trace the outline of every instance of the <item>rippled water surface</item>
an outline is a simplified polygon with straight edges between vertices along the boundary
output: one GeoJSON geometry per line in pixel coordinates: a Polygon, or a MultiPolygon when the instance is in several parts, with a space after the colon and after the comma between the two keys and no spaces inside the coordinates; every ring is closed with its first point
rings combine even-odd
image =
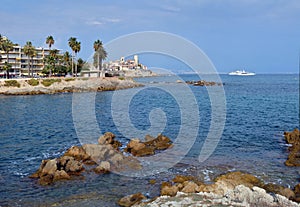
{"type": "MultiPolygon", "coordinates": [[[[72,181],[58,182],[50,186],[39,186],[36,181],[28,178],[39,166],[42,159],[58,157],[69,147],[87,141],[78,138],[73,122],[72,111],[72,102],[73,94],[39,95],[35,96],[0,96],[0,205],[19,206],[31,206],[48,205],[61,202],[63,206],[80,206],[84,205],[107,206],[115,206],[118,198],[131,193],[142,192],[150,196],[158,196],[159,182],[153,186],[148,184],[149,179],[165,180],[173,173],[188,173],[199,176],[208,182],[215,175],[232,170],[240,170],[255,174],[267,182],[273,182],[293,186],[299,181],[299,168],[292,168],[284,166],[284,162],[289,154],[282,135],[284,131],[290,131],[299,126],[299,75],[258,75],[251,77],[240,77],[221,75],[226,95],[226,119],[224,131],[215,151],[205,162],[199,163],[198,157],[209,130],[211,118],[211,108],[208,93],[205,87],[187,86],[182,83],[176,83],[179,77],[173,76],[146,78],[137,79],[147,87],[118,91],[118,98],[114,97],[115,92],[101,92],[95,94],[95,103],[96,119],[101,130],[98,134],[108,131],[114,132],[122,143],[126,144],[131,137],[125,136],[131,132],[131,126],[140,131],[135,137],[143,138],[144,133],[151,131],[155,132],[160,131],[174,140],[179,135],[183,122],[185,127],[194,128],[198,125],[191,121],[181,119],[183,111],[192,119],[196,112],[200,115],[199,128],[193,145],[183,160],[177,165],[165,172],[144,178],[127,177],[111,173],[106,175],[97,176],[92,173],[85,173],[84,177],[79,177],[72,181]],[[122,106],[126,105],[122,96],[126,96],[130,91],[135,93],[129,104],[129,109],[124,112],[130,116],[130,126],[123,129],[116,127],[116,120],[122,120],[122,111],[117,111],[113,117],[110,110],[123,110],[122,106]],[[196,104],[191,103],[183,108],[180,101],[185,100],[187,87],[193,92],[196,104]],[[176,96],[169,91],[176,90],[176,96]]],[[[86,132],[86,140],[97,143],[97,137],[94,137],[95,132],[86,132]]],[[[196,80],[200,78],[193,75],[185,75],[180,77],[184,80],[196,80]]],[[[75,111],[81,116],[85,116],[84,111],[75,111]]],[[[188,131],[185,139],[190,139],[188,131]]],[[[75,94],[83,97],[87,94],[75,94]]]]}

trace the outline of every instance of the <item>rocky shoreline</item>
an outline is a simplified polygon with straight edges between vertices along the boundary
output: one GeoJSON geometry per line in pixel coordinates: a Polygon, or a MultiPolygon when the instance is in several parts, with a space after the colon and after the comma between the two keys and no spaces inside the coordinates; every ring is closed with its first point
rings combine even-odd
{"type": "Polygon", "coordinates": [[[186,206],[269,206],[296,207],[300,206],[299,204],[293,201],[295,194],[291,189],[281,186],[273,184],[266,184],[261,180],[250,174],[237,171],[235,172],[229,172],[217,177],[212,184],[206,184],[194,177],[190,176],[177,175],[170,181],[162,183],[161,188],[160,196],[151,200],[147,200],[145,196],[140,193],[124,197],[119,200],[119,205],[125,207],[134,206],[138,207],[147,206],[186,206]]]}
{"type": "Polygon", "coordinates": [[[0,94],[5,95],[27,95],[50,94],[60,93],[79,92],[86,92],[105,91],[109,91],[123,89],[138,87],[143,86],[142,84],[133,81],[133,79],[129,78],[105,77],[107,78],[58,78],[36,79],[30,79],[4,80],[0,81],[0,94]]]}
{"type": "MultiPolygon", "coordinates": [[[[260,179],[255,176],[244,172],[235,171],[231,172],[226,172],[216,177],[212,183],[205,183],[200,177],[174,173],[174,177],[167,180],[160,181],[156,180],[149,180],[149,185],[160,184],[160,196],[150,198],[140,192],[120,198],[118,204],[125,207],[134,206],[191,206],[269,206],[296,207],[300,206],[300,194],[300,183],[292,189],[279,185],[271,183],[265,183],[260,179]]],[[[38,183],[42,185],[48,185],[60,180],[70,180],[74,176],[79,176],[83,172],[93,172],[100,175],[106,173],[124,171],[129,170],[134,171],[142,169],[142,165],[137,158],[140,156],[150,156],[162,150],[167,150],[174,145],[168,137],[161,135],[154,137],[147,135],[143,142],[139,139],[133,139],[127,143],[126,147],[121,150],[122,144],[116,139],[114,134],[108,132],[98,138],[98,144],[86,144],[82,146],[74,146],[68,149],[63,156],[50,160],[43,160],[39,169],[29,177],[38,179],[38,183]]],[[[297,143],[300,141],[299,130],[296,129],[292,132],[285,132],[285,139],[289,142],[297,143]]]]}

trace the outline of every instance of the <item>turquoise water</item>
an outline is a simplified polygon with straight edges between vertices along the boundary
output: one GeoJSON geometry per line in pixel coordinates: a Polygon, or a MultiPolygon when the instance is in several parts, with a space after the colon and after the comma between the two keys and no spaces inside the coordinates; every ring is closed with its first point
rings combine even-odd
{"type": "MultiPolygon", "coordinates": [[[[240,170],[255,174],[266,182],[272,182],[282,184],[286,186],[294,186],[299,180],[299,168],[292,168],[284,166],[284,162],[289,154],[282,135],[284,131],[290,131],[299,126],[299,75],[258,75],[251,77],[241,77],[221,75],[226,97],[226,119],[224,131],[215,151],[205,162],[198,162],[198,158],[201,148],[209,130],[211,115],[211,108],[208,93],[205,87],[189,86],[198,104],[197,109],[193,108],[183,109],[192,115],[199,110],[200,120],[200,127],[194,144],[181,163],[165,172],[144,178],[127,177],[111,173],[107,175],[97,176],[92,173],[85,173],[85,179],[79,177],[72,181],[58,182],[53,185],[44,187],[38,185],[36,181],[28,178],[40,165],[41,160],[60,156],[68,148],[73,145],[79,145],[82,140],[78,139],[73,122],[72,111],[72,94],[64,94],[29,96],[0,96],[0,206],[32,206],[49,205],[56,202],[64,201],[65,206],[87,205],[94,206],[115,206],[117,201],[121,196],[132,193],[141,192],[150,196],[158,195],[159,183],[152,186],[147,184],[149,179],[166,180],[172,173],[187,173],[199,176],[208,182],[216,175],[225,171],[240,170]]],[[[181,117],[182,108],[174,96],[163,89],[169,87],[177,90],[179,95],[184,93],[181,83],[176,83],[177,76],[167,76],[163,77],[142,78],[137,80],[146,84],[144,88],[124,90],[118,92],[125,95],[129,91],[136,92],[129,105],[129,114],[132,125],[137,129],[143,131],[152,127],[149,115],[152,110],[158,108],[165,112],[166,124],[162,132],[171,138],[177,137],[182,122],[181,117]]],[[[96,117],[102,133],[109,131],[113,131],[124,145],[132,137],[126,137],[115,125],[112,115],[112,100],[114,92],[101,92],[96,94],[95,105],[96,117]]],[[[193,75],[182,75],[183,80],[195,80],[200,79],[193,75]]],[[[160,125],[165,120],[158,116],[154,116],[154,120],[160,125]]],[[[124,104],[122,98],[113,101],[118,105],[124,104]]],[[[193,123],[187,123],[188,127],[194,127],[193,123]]],[[[142,138],[141,134],[136,136],[142,138]]]]}

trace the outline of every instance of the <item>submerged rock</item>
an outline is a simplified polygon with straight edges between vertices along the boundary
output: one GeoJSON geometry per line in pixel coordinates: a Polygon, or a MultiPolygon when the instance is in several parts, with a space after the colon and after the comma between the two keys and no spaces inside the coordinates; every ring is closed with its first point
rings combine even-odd
{"type": "Polygon", "coordinates": [[[222,83],[218,83],[213,81],[209,82],[211,81],[199,80],[197,81],[186,81],[187,84],[190,84],[196,86],[213,86],[217,85],[219,86],[223,85],[222,83]]]}
{"type": "Polygon", "coordinates": [[[118,201],[118,204],[123,207],[129,207],[139,203],[140,202],[144,199],[146,199],[146,197],[141,193],[137,193],[135,194],[126,196],[122,198],[118,201]]]}

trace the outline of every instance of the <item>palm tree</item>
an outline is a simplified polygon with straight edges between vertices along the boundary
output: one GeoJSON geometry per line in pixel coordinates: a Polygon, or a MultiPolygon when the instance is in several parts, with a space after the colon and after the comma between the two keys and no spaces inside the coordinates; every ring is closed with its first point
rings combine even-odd
{"type": "Polygon", "coordinates": [[[94,65],[95,63],[97,64],[98,72],[98,76],[99,78],[101,71],[102,73],[102,60],[103,60],[107,57],[107,53],[104,48],[103,45],[102,41],[100,41],[99,39],[94,42],[94,48],[95,52],[94,57],[94,65]]]}
{"type": "Polygon", "coordinates": [[[47,37],[46,40],[46,44],[48,44],[49,48],[49,50],[51,50],[51,46],[55,43],[54,39],[51,35],[47,37]]]}
{"type": "Polygon", "coordinates": [[[72,75],[73,77],[73,73],[74,69],[73,71],[74,57],[74,47],[77,41],[78,40],[74,37],[70,37],[68,41],[68,44],[69,46],[72,50],[72,62],[71,66],[72,70],[72,75]]]}
{"type": "Polygon", "coordinates": [[[67,69],[68,70],[69,70],[71,57],[70,53],[67,51],[63,54],[62,61],[64,66],[65,65],[67,69]]]}
{"type": "MultiPolygon", "coordinates": [[[[24,53],[28,58],[28,76],[30,76],[30,71],[31,67],[30,63],[30,59],[31,57],[31,62],[33,62],[33,57],[36,56],[36,52],[35,48],[30,41],[27,41],[26,44],[23,49],[24,53]]],[[[33,78],[33,70],[32,68],[31,75],[33,78]]]]}
{"type": "Polygon", "coordinates": [[[9,70],[11,69],[11,65],[9,63],[9,52],[13,50],[14,49],[14,45],[9,39],[5,38],[5,40],[1,35],[1,40],[0,47],[1,47],[0,49],[4,51],[6,54],[6,64],[5,62],[6,66],[5,68],[6,72],[6,76],[8,80],[9,78],[9,70]]]}
{"type": "MultiPolygon", "coordinates": [[[[49,55],[49,60],[48,58],[50,65],[53,65],[52,66],[53,70],[55,70],[55,66],[57,61],[58,61],[58,56],[59,50],[55,49],[54,50],[50,50],[49,55]]],[[[53,76],[52,75],[52,71],[51,66],[50,66],[49,77],[53,76]]]]}
{"type": "MultiPolygon", "coordinates": [[[[77,54],[81,49],[81,42],[76,41],[74,45],[73,50],[75,53],[75,59],[76,61],[77,55],[77,54]]],[[[77,77],[77,64],[75,61],[75,76],[77,77]]]]}

